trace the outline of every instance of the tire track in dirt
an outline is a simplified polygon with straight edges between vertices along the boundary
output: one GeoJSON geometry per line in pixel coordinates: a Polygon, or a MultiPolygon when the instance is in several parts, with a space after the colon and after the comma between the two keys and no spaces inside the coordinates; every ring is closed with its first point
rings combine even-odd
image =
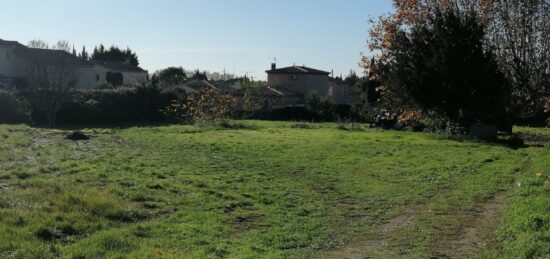
{"type": "MultiPolygon", "coordinates": [[[[508,196],[506,192],[495,193],[493,198],[485,202],[478,203],[471,219],[463,223],[458,233],[455,233],[451,239],[442,240],[440,244],[436,244],[435,255],[433,258],[462,258],[474,257],[484,248],[489,244],[491,231],[496,227],[500,214],[508,196]]],[[[321,258],[334,258],[357,259],[370,258],[376,253],[385,252],[392,244],[391,234],[397,231],[405,229],[413,224],[419,215],[427,208],[427,204],[415,205],[407,209],[402,213],[388,222],[377,227],[373,230],[361,236],[354,241],[343,247],[332,251],[319,257],[321,258]]],[[[390,253],[385,256],[391,258],[390,253]]]]}
{"type": "Polygon", "coordinates": [[[388,222],[379,226],[374,230],[363,235],[356,240],[342,248],[333,251],[328,254],[321,256],[321,258],[335,258],[356,259],[371,258],[365,254],[369,254],[372,251],[379,251],[383,250],[390,245],[391,241],[390,234],[394,232],[405,228],[412,224],[417,217],[424,208],[424,205],[414,205],[406,210],[402,213],[388,222]]]}
{"type": "Polygon", "coordinates": [[[488,246],[491,239],[490,233],[495,229],[508,196],[507,192],[501,192],[496,194],[495,194],[493,198],[483,203],[479,203],[476,207],[475,217],[472,221],[468,222],[459,234],[453,239],[449,240],[445,252],[453,258],[465,258],[479,256],[479,251],[488,246]]]}

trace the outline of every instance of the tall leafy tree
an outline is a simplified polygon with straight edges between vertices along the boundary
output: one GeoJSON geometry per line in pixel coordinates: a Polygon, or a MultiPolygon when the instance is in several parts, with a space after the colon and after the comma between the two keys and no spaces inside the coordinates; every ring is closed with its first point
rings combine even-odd
{"type": "Polygon", "coordinates": [[[351,86],[355,86],[359,81],[360,79],[358,75],[357,75],[355,71],[351,70],[350,70],[349,74],[344,78],[344,82],[345,81],[347,85],[351,86]]]}
{"type": "Polygon", "coordinates": [[[160,70],[155,73],[155,78],[163,85],[170,86],[179,84],[184,82],[187,78],[187,76],[182,67],[169,67],[164,69],[160,70]]]}
{"type": "Polygon", "coordinates": [[[89,59],[89,55],[87,51],[86,52],[86,48],[87,47],[83,46],[81,53],[78,54],[78,57],[83,58],[81,59],[87,60],[89,59]]]}
{"type": "Polygon", "coordinates": [[[460,14],[475,12],[480,22],[486,26],[486,31],[484,39],[486,49],[494,50],[499,66],[512,86],[510,102],[508,106],[508,118],[513,118],[529,116],[536,112],[541,111],[545,101],[550,98],[550,28],[548,24],[550,20],[550,5],[547,0],[457,0],[453,1],[445,0],[440,1],[426,0],[392,0],[395,11],[387,15],[371,20],[373,24],[369,33],[368,48],[373,55],[363,57],[362,64],[372,78],[376,78],[379,74],[379,68],[392,60],[389,51],[395,42],[398,30],[410,33],[409,28],[417,22],[431,15],[438,10],[453,10],[460,14]]]}
{"type": "Polygon", "coordinates": [[[494,0],[492,7],[491,19],[487,21],[490,30],[487,38],[495,47],[500,64],[511,83],[515,86],[512,90],[512,103],[510,115],[518,117],[525,117],[541,111],[546,101],[550,99],[550,3],[546,0],[518,0],[514,1],[506,0],[494,0]]]}
{"type": "Polygon", "coordinates": [[[398,30],[387,54],[390,61],[383,67],[383,78],[394,92],[404,91],[420,108],[429,111],[434,111],[463,126],[467,126],[473,123],[498,123],[504,118],[508,89],[506,80],[500,71],[495,58],[491,51],[484,50],[485,29],[474,12],[460,13],[451,9],[442,11],[436,11],[423,19],[415,21],[409,32],[398,30]]]}
{"type": "Polygon", "coordinates": [[[192,76],[191,79],[204,80],[208,80],[208,77],[206,72],[199,72],[201,71],[197,69],[192,76]]]}
{"type": "Polygon", "coordinates": [[[134,66],[139,66],[139,60],[137,54],[129,48],[123,49],[116,46],[112,46],[108,49],[102,44],[99,46],[94,48],[94,50],[91,56],[92,61],[93,60],[105,61],[124,62],[130,64],[134,66]]]}

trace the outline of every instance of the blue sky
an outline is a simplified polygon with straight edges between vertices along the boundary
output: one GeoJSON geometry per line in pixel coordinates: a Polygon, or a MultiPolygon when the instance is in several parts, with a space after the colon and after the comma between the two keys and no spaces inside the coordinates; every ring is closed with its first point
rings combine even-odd
{"type": "Polygon", "coordinates": [[[198,68],[213,71],[252,75],[256,78],[265,79],[265,71],[276,56],[278,66],[305,65],[328,71],[334,70],[336,75],[346,74],[351,68],[360,72],[358,65],[360,53],[366,51],[365,44],[368,33],[368,19],[391,11],[391,0],[153,0],[0,0],[3,11],[0,17],[0,38],[6,40],[16,40],[24,44],[33,39],[41,39],[53,43],[60,39],[68,40],[79,49],[83,45],[90,48],[101,43],[108,45],[129,46],[137,52],[140,59],[141,66],[151,72],[167,66],[182,66],[188,69],[198,68]]]}

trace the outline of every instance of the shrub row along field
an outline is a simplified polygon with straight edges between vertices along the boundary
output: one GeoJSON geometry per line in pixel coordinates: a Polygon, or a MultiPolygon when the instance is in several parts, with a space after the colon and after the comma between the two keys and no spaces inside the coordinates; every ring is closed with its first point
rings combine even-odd
{"type": "MultiPolygon", "coordinates": [[[[291,258],[314,257],[338,257],[350,250],[371,256],[412,257],[482,255],[511,258],[549,255],[550,207],[548,176],[550,169],[550,148],[539,145],[515,150],[505,146],[448,138],[432,134],[370,130],[359,127],[339,127],[334,124],[304,124],[245,121],[230,123],[220,127],[171,126],[85,129],[91,140],[76,142],[64,139],[67,131],[30,128],[26,126],[0,126],[0,257],[30,258],[45,257],[121,257],[134,258],[169,257],[291,258]],[[484,229],[476,229],[478,219],[483,218],[492,203],[502,203],[492,221],[483,221],[484,229]],[[482,246],[466,245],[469,232],[473,240],[481,235],[487,242],[482,246]],[[370,238],[369,234],[384,233],[383,244],[376,244],[377,237],[370,238]]],[[[540,130],[531,134],[550,134],[549,130],[540,130]]]]}

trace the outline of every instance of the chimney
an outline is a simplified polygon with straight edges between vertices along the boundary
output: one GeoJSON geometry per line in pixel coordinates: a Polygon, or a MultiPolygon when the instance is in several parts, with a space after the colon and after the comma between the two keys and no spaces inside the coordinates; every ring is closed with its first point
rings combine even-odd
{"type": "Polygon", "coordinates": [[[276,69],[276,63],[272,63],[271,65],[271,69],[274,70],[276,69]]]}

